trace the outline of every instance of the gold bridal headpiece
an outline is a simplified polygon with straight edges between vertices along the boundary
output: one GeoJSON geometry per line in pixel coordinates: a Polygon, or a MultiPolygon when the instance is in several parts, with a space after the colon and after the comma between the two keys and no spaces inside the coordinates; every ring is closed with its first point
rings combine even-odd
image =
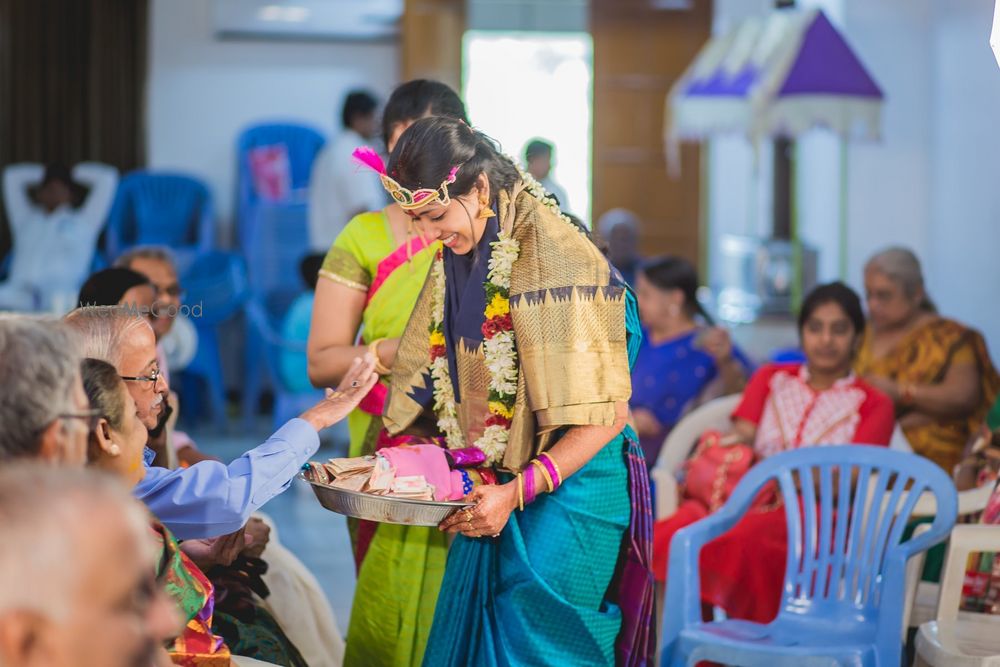
{"type": "Polygon", "coordinates": [[[357,162],[376,171],[379,175],[382,185],[396,203],[404,210],[410,210],[422,207],[436,201],[447,207],[450,202],[448,186],[455,182],[458,166],[452,167],[445,179],[437,189],[423,188],[412,191],[402,186],[388,174],[384,163],[376,151],[369,147],[365,146],[356,149],[352,155],[357,162]]]}

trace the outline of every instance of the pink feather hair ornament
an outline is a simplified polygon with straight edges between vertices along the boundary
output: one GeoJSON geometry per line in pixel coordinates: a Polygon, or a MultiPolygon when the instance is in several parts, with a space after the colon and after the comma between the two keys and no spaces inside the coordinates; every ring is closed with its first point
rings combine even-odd
{"type": "Polygon", "coordinates": [[[366,146],[361,146],[353,151],[352,156],[358,164],[368,167],[381,175],[386,175],[386,167],[381,157],[373,148],[366,146]]]}
{"type": "Polygon", "coordinates": [[[353,159],[359,164],[369,168],[378,173],[383,186],[397,204],[405,210],[416,209],[436,201],[445,206],[449,205],[450,199],[447,186],[455,182],[459,166],[451,167],[447,177],[437,189],[423,188],[413,191],[402,186],[389,175],[385,164],[380,155],[373,149],[367,146],[363,146],[354,150],[352,154],[353,159]]]}

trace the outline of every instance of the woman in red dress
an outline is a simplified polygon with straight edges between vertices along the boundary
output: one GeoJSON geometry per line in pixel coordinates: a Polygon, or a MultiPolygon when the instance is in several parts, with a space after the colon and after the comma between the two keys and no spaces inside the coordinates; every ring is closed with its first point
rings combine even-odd
{"type": "MultiPolygon", "coordinates": [[[[800,447],[845,444],[888,445],[895,424],[892,401],[852,373],[852,364],[866,326],[859,296],[839,281],[816,288],[804,299],[798,323],[802,347],[807,360],[804,364],[774,364],[761,367],[750,380],[732,417],[733,431],[729,440],[752,445],[755,460],[800,447]]],[[[773,620],[779,608],[786,560],[786,521],[784,509],[771,497],[762,497],[735,527],[704,547],[700,557],[703,602],[726,610],[727,616],[765,623],[773,620]]],[[[654,573],[658,581],[665,581],[670,542],[675,532],[710,513],[701,500],[683,499],[677,513],[656,523],[654,530],[654,573]]]]}

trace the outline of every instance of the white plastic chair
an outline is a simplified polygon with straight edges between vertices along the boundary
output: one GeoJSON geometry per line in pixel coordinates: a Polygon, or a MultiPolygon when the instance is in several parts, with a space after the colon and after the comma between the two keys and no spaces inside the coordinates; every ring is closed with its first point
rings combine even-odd
{"type": "Polygon", "coordinates": [[[915,667],[1000,667],[1000,617],[958,611],[969,553],[1000,550],[1000,525],[965,524],[956,526],[952,532],[943,573],[936,619],[921,624],[917,635],[915,667]]]}
{"type": "MultiPolygon", "coordinates": [[[[907,593],[906,616],[904,620],[904,628],[916,628],[935,618],[938,597],[940,592],[939,584],[921,581],[920,577],[924,566],[925,554],[916,555],[908,564],[907,575],[907,593]]],[[[984,510],[992,493],[994,484],[991,482],[978,488],[958,493],[958,518],[974,516],[984,510]]],[[[934,517],[937,510],[934,498],[925,494],[919,500],[911,516],[915,518],[934,517]]],[[[921,531],[922,526],[918,526],[917,532],[921,531]]]]}
{"type": "Polygon", "coordinates": [[[685,416],[675,425],[666,438],[651,472],[651,477],[655,485],[656,494],[654,512],[655,518],[664,518],[673,514],[677,509],[678,494],[676,473],[687,458],[703,433],[709,429],[728,430],[731,424],[730,416],[742,397],[739,393],[711,400],[700,406],[685,416]]]}

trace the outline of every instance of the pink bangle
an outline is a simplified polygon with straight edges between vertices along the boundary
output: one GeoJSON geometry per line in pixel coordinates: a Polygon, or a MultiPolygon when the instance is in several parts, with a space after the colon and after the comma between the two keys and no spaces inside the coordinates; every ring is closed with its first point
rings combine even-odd
{"type": "Polygon", "coordinates": [[[546,453],[540,453],[538,459],[547,469],[552,479],[553,487],[553,492],[561,485],[562,481],[558,468],[553,459],[546,453]]]}
{"type": "Polygon", "coordinates": [[[524,485],[524,501],[525,505],[532,503],[536,499],[534,468],[529,466],[523,471],[524,485]]]}

